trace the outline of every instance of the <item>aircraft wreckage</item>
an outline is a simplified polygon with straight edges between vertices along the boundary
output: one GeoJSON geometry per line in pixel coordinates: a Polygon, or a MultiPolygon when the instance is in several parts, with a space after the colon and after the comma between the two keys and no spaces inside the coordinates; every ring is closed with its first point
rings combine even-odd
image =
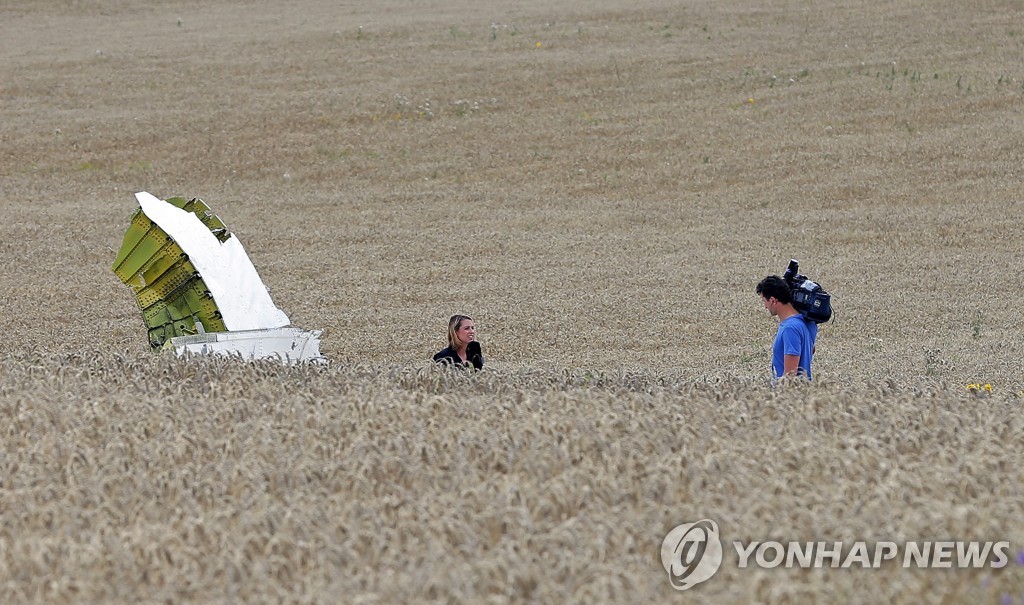
{"type": "Polygon", "coordinates": [[[288,316],[274,304],[267,289],[240,242],[202,200],[177,197],[162,200],[146,192],[135,193],[140,206],[135,210],[112,268],[114,272],[134,293],[148,331],[149,344],[154,351],[172,350],[177,354],[218,354],[239,356],[246,359],[274,358],[286,363],[327,361],[319,352],[321,330],[310,331],[291,326],[288,316]]]}

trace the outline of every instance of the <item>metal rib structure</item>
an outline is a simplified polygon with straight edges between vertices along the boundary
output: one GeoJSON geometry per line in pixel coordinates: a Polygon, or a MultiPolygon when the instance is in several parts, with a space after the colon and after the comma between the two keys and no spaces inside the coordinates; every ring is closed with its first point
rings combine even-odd
{"type": "MultiPolygon", "coordinates": [[[[182,249],[163,229],[148,218],[139,207],[131,216],[131,221],[113,265],[113,271],[134,293],[147,326],[150,346],[157,351],[172,337],[198,334],[204,332],[222,332],[227,330],[216,303],[201,276],[182,249]]],[[[223,243],[230,235],[225,225],[202,200],[195,198],[189,200],[179,197],[173,197],[166,200],[170,204],[192,213],[223,243]]]]}

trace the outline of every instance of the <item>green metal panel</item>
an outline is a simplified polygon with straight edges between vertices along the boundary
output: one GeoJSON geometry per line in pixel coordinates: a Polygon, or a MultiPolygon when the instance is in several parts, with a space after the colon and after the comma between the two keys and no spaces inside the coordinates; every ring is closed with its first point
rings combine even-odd
{"type": "MultiPolygon", "coordinates": [[[[112,268],[117,277],[132,289],[148,329],[150,346],[156,351],[173,337],[200,333],[200,326],[204,332],[227,332],[226,327],[215,302],[202,278],[179,245],[137,207],[133,215],[112,268]]],[[[165,201],[196,215],[222,243],[231,235],[224,224],[202,200],[173,197],[165,201]]]]}

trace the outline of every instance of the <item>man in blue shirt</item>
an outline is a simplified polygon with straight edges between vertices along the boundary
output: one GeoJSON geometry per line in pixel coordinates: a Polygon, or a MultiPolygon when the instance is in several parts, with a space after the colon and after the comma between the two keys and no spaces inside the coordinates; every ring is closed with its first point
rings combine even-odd
{"type": "Polygon", "coordinates": [[[805,319],[802,314],[793,307],[790,288],[783,278],[774,275],[765,278],[756,286],[756,293],[760,295],[764,305],[771,315],[779,318],[779,325],[773,346],[772,369],[775,377],[790,376],[802,376],[811,380],[811,363],[814,352],[818,326],[812,321],[805,319]]]}

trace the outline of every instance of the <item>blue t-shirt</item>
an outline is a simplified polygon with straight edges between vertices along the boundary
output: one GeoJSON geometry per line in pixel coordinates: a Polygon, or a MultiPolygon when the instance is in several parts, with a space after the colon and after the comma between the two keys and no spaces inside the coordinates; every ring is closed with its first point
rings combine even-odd
{"type": "Polygon", "coordinates": [[[784,355],[800,355],[798,374],[804,375],[809,381],[811,377],[811,363],[818,329],[818,325],[812,321],[806,319],[801,315],[797,314],[780,322],[777,334],[774,342],[772,359],[773,373],[776,377],[781,377],[784,372],[784,355]]]}

